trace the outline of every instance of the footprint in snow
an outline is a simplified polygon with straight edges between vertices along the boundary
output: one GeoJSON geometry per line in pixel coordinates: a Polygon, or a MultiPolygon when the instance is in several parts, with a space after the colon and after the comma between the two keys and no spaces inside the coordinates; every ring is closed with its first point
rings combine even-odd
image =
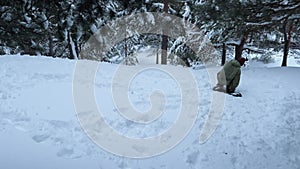
{"type": "Polygon", "coordinates": [[[35,142],[40,143],[45,141],[51,136],[47,135],[36,135],[31,138],[35,141],[35,142]]]}
{"type": "Polygon", "coordinates": [[[195,165],[197,163],[198,159],[198,157],[200,153],[199,151],[195,151],[195,152],[190,153],[192,154],[187,155],[186,163],[190,164],[191,165],[195,165]]]}
{"type": "Polygon", "coordinates": [[[82,157],[80,154],[77,154],[75,153],[73,148],[63,148],[59,150],[57,154],[58,157],[69,158],[74,159],[82,157]]]}

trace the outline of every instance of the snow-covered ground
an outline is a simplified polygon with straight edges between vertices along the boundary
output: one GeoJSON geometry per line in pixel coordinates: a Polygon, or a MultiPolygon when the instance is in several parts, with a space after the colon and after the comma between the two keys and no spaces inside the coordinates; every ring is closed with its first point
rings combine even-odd
{"type": "MultiPolygon", "coordinates": [[[[242,71],[242,78],[238,90],[244,95],[240,99],[227,95],[222,118],[218,127],[213,135],[203,144],[199,144],[199,135],[208,114],[211,104],[211,85],[207,78],[207,69],[189,69],[195,77],[200,92],[198,117],[191,131],[183,141],[169,151],[157,156],[139,159],[134,159],[118,156],[104,150],[96,145],[85,133],[78,122],[73,101],[72,85],[75,66],[75,61],[42,57],[24,56],[0,56],[0,169],[7,169],[67,169],[80,169],[84,168],[93,169],[118,169],[136,169],[140,168],[147,169],[159,168],[163,169],[176,168],[180,169],[189,168],[198,169],[202,168],[209,169],[300,169],[300,81],[299,77],[300,69],[294,58],[289,58],[289,63],[296,63],[291,67],[279,67],[280,61],[275,59],[275,63],[268,65],[251,62],[242,71]]],[[[95,86],[96,100],[105,113],[103,115],[107,122],[119,132],[130,137],[150,137],[165,131],[174,124],[179,113],[180,91],[176,81],[166,74],[156,71],[141,73],[133,80],[128,92],[132,104],[141,111],[146,111],[150,105],[148,97],[154,87],[162,90],[166,96],[167,101],[165,114],[152,124],[140,125],[124,120],[113,105],[113,100],[111,96],[111,84],[112,78],[118,66],[111,64],[100,64],[99,71],[95,79],[95,86]]],[[[208,69],[221,69],[217,67],[208,69]]]]}

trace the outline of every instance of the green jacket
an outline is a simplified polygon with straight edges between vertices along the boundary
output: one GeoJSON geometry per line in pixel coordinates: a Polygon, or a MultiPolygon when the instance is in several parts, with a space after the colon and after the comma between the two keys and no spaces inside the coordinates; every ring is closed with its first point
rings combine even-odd
{"type": "Polygon", "coordinates": [[[240,67],[241,69],[241,67],[240,63],[236,60],[232,60],[228,62],[224,65],[224,66],[220,72],[219,71],[217,76],[218,78],[218,84],[223,85],[225,85],[234,90],[239,84],[241,72],[240,67]]]}

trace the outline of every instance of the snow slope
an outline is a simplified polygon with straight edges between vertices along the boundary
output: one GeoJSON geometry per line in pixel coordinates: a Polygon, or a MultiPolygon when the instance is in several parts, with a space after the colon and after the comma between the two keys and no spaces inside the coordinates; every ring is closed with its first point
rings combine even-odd
{"type": "MultiPolygon", "coordinates": [[[[200,93],[200,105],[197,119],[191,131],[183,141],[171,150],[158,156],[142,159],[133,159],[114,155],[102,149],[92,142],[83,131],[77,119],[73,102],[72,84],[75,61],[42,57],[18,56],[0,56],[0,169],[51,169],[55,168],[60,169],[70,168],[75,169],[87,168],[91,169],[108,168],[136,169],[140,168],[147,169],[157,168],[166,169],[172,168],[219,169],[296,169],[300,168],[300,97],[299,78],[300,68],[294,67],[281,68],[277,67],[267,68],[251,62],[248,67],[243,68],[241,83],[237,90],[244,94],[242,98],[237,98],[227,95],[222,119],[217,129],[210,139],[205,144],[199,144],[199,134],[210,108],[211,98],[211,84],[207,80],[207,71],[203,69],[191,69],[197,81],[200,93]]],[[[163,91],[169,101],[166,107],[166,114],[152,124],[142,126],[123,120],[118,114],[112,103],[110,83],[117,66],[110,64],[101,64],[99,74],[97,74],[95,86],[96,98],[104,109],[107,122],[119,132],[132,137],[148,137],[165,131],[173,124],[177,117],[180,100],[180,93],[178,93],[178,87],[172,78],[158,72],[149,72],[138,76],[132,83],[129,96],[134,106],[141,111],[149,109],[148,95],[154,87],[163,91]]],[[[221,69],[217,67],[208,69],[221,69]]]]}

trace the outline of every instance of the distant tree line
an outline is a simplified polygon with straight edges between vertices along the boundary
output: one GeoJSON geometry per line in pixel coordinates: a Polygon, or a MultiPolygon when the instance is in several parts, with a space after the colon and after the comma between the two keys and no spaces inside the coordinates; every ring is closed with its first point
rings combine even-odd
{"type": "MultiPolygon", "coordinates": [[[[167,12],[182,18],[196,25],[203,30],[212,42],[214,46],[221,49],[223,64],[225,61],[227,46],[235,46],[235,57],[239,58],[245,50],[255,52],[263,52],[264,49],[273,48],[278,50],[283,49],[283,61],[282,66],[286,66],[286,61],[290,48],[300,48],[300,1],[296,0],[258,0],[254,1],[250,0],[192,0],[188,1],[168,0],[82,0],[13,0],[15,1],[2,0],[0,3],[0,54],[17,54],[15,53],[35,55],[39,54],[54,57],[60,57],[73,59],[77,59],[82,48],[85,43],[93,33],[107,22],[119,17],[141,12],[167,12]]],[[[130,48],[124,51],[123,44],[116,45],[107,55],[99,60],[107,61],[116,54],[124,57],[138,46],[142,47],[148,45],[160,45],[160,47],[169,49],[176,40],[160,36],[154,35],[144,36],[130,37],[126,42],[130,48]],[[158,38],[157,43],[152,43],[154,37],[158,38]]],[[[183,48],[179,50],[176,50],[181,57],[192,60],[197,59],[191,50],[187,48],[183,48]]]]}

